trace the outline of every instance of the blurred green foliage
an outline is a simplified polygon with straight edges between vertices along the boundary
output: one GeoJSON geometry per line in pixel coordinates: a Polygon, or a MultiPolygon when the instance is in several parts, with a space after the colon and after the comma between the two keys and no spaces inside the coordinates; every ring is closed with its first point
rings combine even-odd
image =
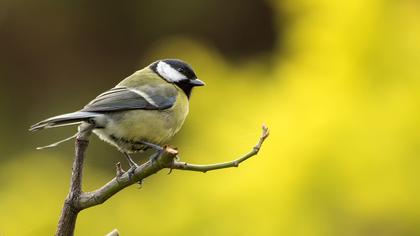
{"type": "MultiPolygon", "coordinates": [[[[271,135],[258,155],[237,168],[203,174],[175,171],[168,177],[164,172],[146,179],[143,188],[130,187],[103,204],[79,214],[76,235],[102,235],[117,227],[122,235],[341,235],[420,235],[420,69],[420,3],[412,0],[392,1],[371,0],[341,1],[321,0],[269,1],[274,12],[273,18],[278,28],[277,46],[269,53],[256,54],[233,64],[218,48],[191,37],[180,35],[163,37],[149,49],[140,60],[143,65],[157,58],[178,57],[190,62],[207,86],[194,91],[189,119],[173,144],[180,148],[182,160],[197,163],[212,163],[231,159],[247,151],[257,140],[263,121],[271,128],[271,135]],[[288,21],[284,29],[285,14],[288,21]]],[[[30,107],[22,106],[28,102],[19,100],[20,86],[16,81],[9,81],[12,87],[0,87],[3,107],[7,108],[1,127],[4,131],[0,139],[11,155],[0,160],[0,235],[48,235],[54,231],[63,200],[67,193],[73,148],[68,143],[53,150],[35,151],[34,147],[74,132],[72,128],[29,135],[25,130],[29,124],[51,115],[76,109],[98,93],[112,86],[125,71],[114,71],[109,76],[106,68],[101,68],[105,82],[89,73],[89,65],[76,67],[81,72],[66,74],[70,69],[47,74],[59,76],[55,84],[53,78],[40,86],[34,81],[34,90],[23,96],[32,99],[30,107]],[[84,73],[86,77],[72,81],[72,75],[84,73]],[[67,99],[71,94],[77,94],[76,99],[67,99]],[[50,89],[44,95],[43,85],[50,89]]],[[[93,190],[114,176],[113,165],[121,156],[114,149],[94,139],[89,149],[85,173],[84,190],[93,190]]],[[[0,72],[9,71],[0,66],[0,72]]]]}

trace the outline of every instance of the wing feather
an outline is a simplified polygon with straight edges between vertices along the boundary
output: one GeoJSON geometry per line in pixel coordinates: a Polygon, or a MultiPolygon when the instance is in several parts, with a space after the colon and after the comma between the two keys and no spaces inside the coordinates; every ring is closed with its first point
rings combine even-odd
{"type": "Polygon", "coordinates": [[[138,88],[116,87],[111,89],[101,94],[84,107],[81,111],[92,112],[107,112],[129,110],[139,109],[150,110],[163,110],[172,107],[176,99],[176,89],[173,87],[164,86],[160,87],[154,86],[143,86],[138,88]]]}

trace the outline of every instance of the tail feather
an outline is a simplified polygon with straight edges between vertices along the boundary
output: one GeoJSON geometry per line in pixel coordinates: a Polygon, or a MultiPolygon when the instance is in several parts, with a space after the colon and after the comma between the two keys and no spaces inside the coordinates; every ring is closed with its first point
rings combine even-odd
{"type": "Polygon", "coordinates": [[[39,122],[35,124],[30,127],[29,131],[35,131],[43,129],[57,127],[71,125],[80,123],[83,121],[100,116],[100,114],[91,112],[87,112],[77,111],[79,112],[75,112],[61,115],[49,118],[45,120],[39,122]]]}
{"type": "Polygon", "coordinates": [[[48,145],[35,148],[38,150],[42,150],[43,149],[55,147],[62,143],[66,142],[73,139],[74,137],[75,139],[78,133],[75,134],[69,137],[64,139],[48,145]]]}

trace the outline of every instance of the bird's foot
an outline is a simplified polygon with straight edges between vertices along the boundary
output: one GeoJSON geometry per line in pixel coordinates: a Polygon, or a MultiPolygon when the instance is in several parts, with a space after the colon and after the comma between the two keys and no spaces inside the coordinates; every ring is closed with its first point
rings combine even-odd
{"type": "Polygon", "coordinates": [[[150,156],[149,161],[150,161],[152,165],[156,164],[160,155],[162,154],[163,150],[162,148],[162,150],[158,150],[150,156]]]}
{"type": "Polygon", "coordinates": [[[132,159],[128,153],[124,152],[124,155],[126,158],[130,167],[127,171],[128,176],[131,180],[131,178],[134,174],[136,169],[138,166],[132,159]]]}
{"type": "Polygon", "coordinates": [[[135,172],[136,168],[137,170],[138,165],[134,163],[134,165],[131,165],[129,169],[127,171],[128,176],[131,181],[132,176],[136,173],[135,172]]]}
{"type": "Polygon", "coordinates": [[[141,141],[138,143],[140,143],[145,146],[146,146],[146,149],[151,148],[155,150],[156,152],[152,154],[149,158],[151,165],[155,165],[156,164],[159,157],[163,152],[165,148],[157,144],[152,143],[145,141],[141,141]]]}

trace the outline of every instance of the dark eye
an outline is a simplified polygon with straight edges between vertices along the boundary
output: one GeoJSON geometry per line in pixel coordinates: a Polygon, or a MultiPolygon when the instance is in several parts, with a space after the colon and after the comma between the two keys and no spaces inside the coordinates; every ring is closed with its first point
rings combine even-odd
{"type": "Polygon", "coordinates": [[[186,71],[182,68],[178,68],[177,71],[182,73],[186,71]]]}

